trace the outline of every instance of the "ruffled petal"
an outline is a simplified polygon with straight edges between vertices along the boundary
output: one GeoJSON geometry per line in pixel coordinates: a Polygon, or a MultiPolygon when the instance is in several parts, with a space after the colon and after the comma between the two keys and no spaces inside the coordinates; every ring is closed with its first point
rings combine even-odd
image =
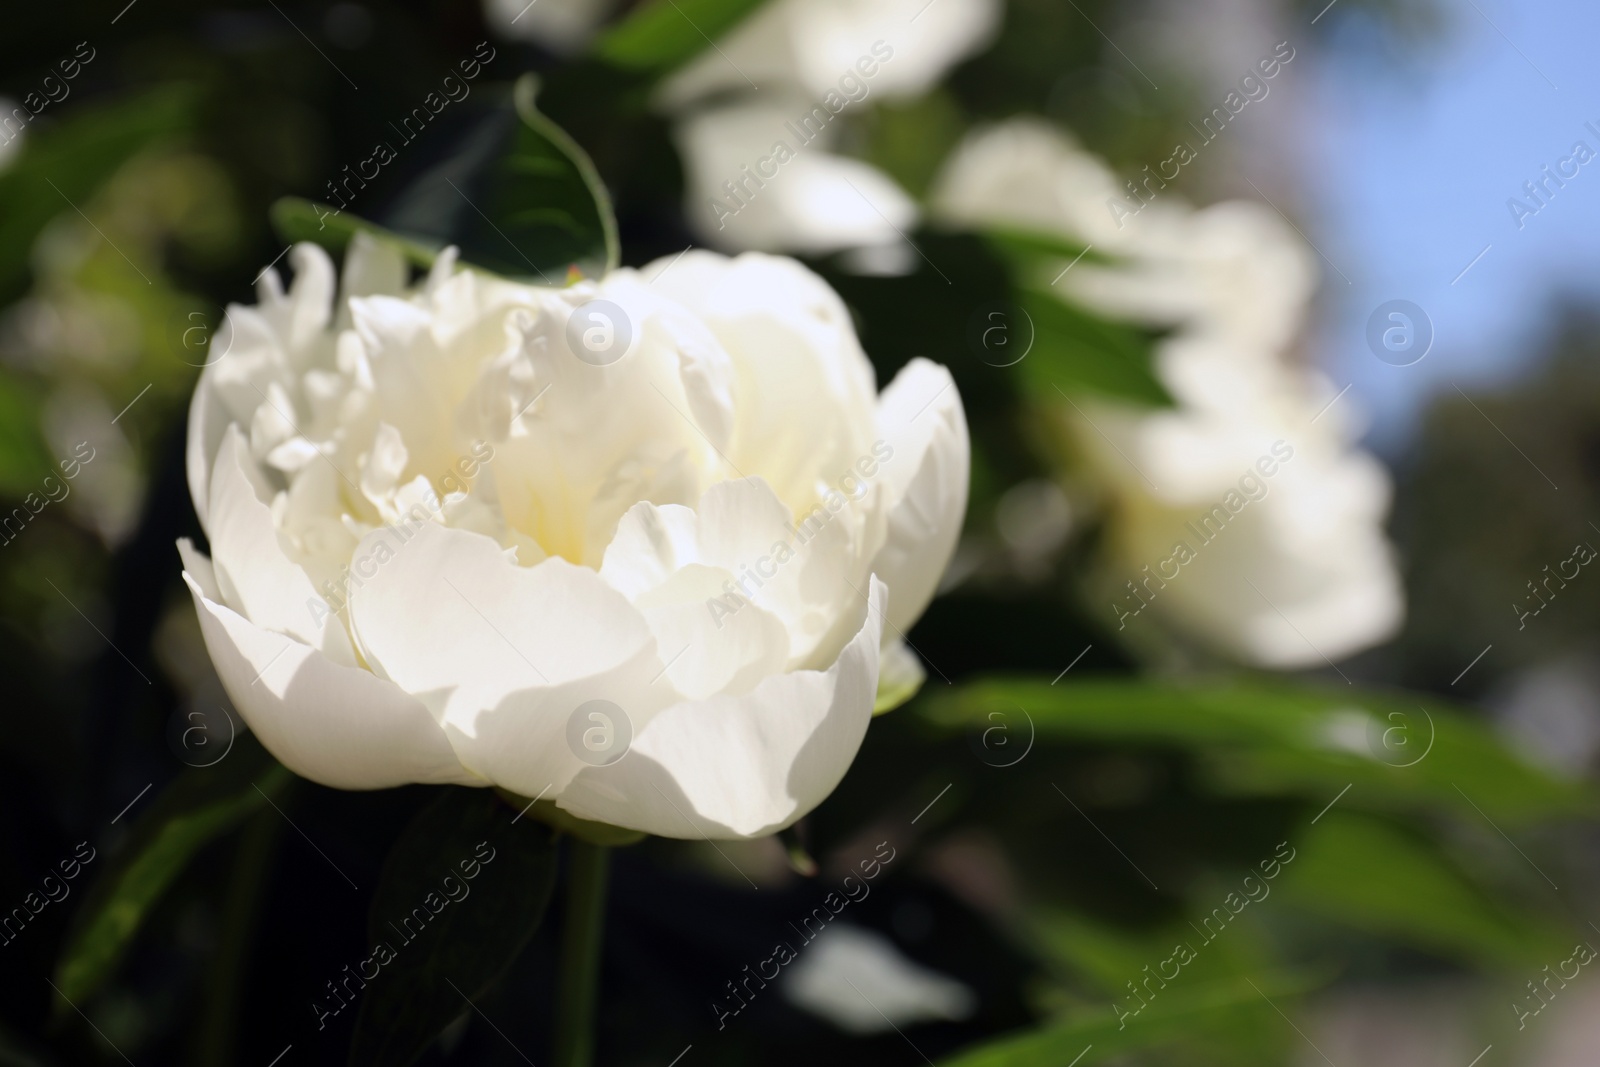
{"type": "Polygon", "coordinates": [[[554,556],[531,568],[519,568],[493,540],[478,534],[427,523],[403,541],[396,529],[377,530],[363,540],[353,565],[351,619],[359,646],[374,671],[418,698],[443,725],[463,764],[500,785],[531,797],[560,787],[583,765],[567,741],[568,720],[590,699],[611,700],[636,727],[679,697],[665,675],[652,632],[640,612],[593,571],[554,556]]]}
{"type": "Polygon", "coordinates": [[[289,769],[320,784],[343,789],[377,789],[412,783],[487,785],[460,765],[443,733],[421,702],[362,668],[338,665],[317,650],[290,637],[262,629],[207,595],[208,566],[199,566],[206,559],[185,542],[179,544],[188,568],[183,575],[194,599],[209,655],[234,706],[266,748],[289,769]]]}
{"type": "Polygon", "coordinates": [[[333,655],[339,663],[355,662],[346,632],[304,571],[285,553],[270,507],[260,499],[267,492],[237,426],[229,426],[220,449],[210,485],[210,531],[217,584],[224,602],[260,628],[286,634],[333,655]]]}
{"type": "Polygon", "coordinates": [[[888,490],[888,534],[871,567],[890,587],[889,620],[892,631],[909,628],[927,607],[955,549],[966,508],[970,470],[970,445],[962,404],[955,384],[947,369],[919,357],[910,362],[883,393],[878,414],[879,428],[894,453],[883,463],[881,477],[888,490]]]}
{"type": "Polygon", "coordinates": [[[736,838],[764,836],[792,824],[826,798],[842,779],[858,751],[871,718],[878,677],[878,652],[887,588],[874,580],[860,627],[835,663],[825,671],[800,671],[769,677],[745,696],[721,696],[679,703],[662,711],[637,731],[630,750],[612,765],[585,768],[558,796],[558,806],[580,817],[673,838],[736,838]]]}

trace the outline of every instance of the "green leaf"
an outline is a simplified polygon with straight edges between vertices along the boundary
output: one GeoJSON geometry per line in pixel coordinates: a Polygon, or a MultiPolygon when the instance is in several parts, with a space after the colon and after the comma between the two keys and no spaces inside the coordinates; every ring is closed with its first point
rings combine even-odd
{"type": "Polygon", "coordinates": [[[45,493],[42,479],[57,472],[55,463],[41,439],[38,416],[42,408],[42,399],[37,388],[6,371],[0,371],[0,498],[21,499],[31,492],[45,493]]]}
{"type": "Polygon", "coordinates": [[[384,219],[389,228],[425,247],[458,246],[464,261],[497,274],[552,285],[566,285],[573,270],[590,278],[601,277],[620,262],[620,247],[611,199],[587,153],[563,130],[537,109],[538,78],[526,74],[515,84],[512,105],[499,108],[474,128],[448,159],[429,170],[398,198],[395,208],[384,219]]]}
{"type": "Polygon", "coordinates": [[[447,786],[404,830],[387,858],[368,918],[372,954],[356,968],[366,981],[349,1060],[351,1067],[402,1067],[415,1061],[450,1022],[469,1009],[516,959],[544,918],[558,872],[554,833],[540,822],[520,817],[491,790],[447,786]]]}
{"type": "Polygon", "coordinates": [[[1042,231],[1003,227],[995,227],[985,231],[984,235],[998,254],[1012,262],[1021,277],[1041,273],[1049,267],[1047,261],[1064,264],[1082,261],[1101,264],[1114,262],[1111,256],[1092,251],[1092,246],[1042,231]]]}
{"type": "Polygon", "coordinates": [[[689,61],[758,8],[764,0],[649,0],[598,39],[593,50],[595,57],[614,66],[633,71],[664,73],[689,61]]]}
{"type": "Polygon", "coordinates": [[[1053,292],[1020,286],[1014,297],[1034,328],[1033,346],[1018,367],[1028,393],[1041,403],[1057,406],[1074,396],[1089,392],[1114,399],[1152,406],[1171,406],[1172,399],[1153,372],[1154,347],[1160,336],[1156,331],[1101,319],[1066,302],[1053,292]]]}
{"type": "Polygon", "coordinates": [[[356,234],[365,233],[398,249],[410,264],[424,268],[431,267],[439,250],[438,246],[409,239],[361,218],[342,212],[330,205],[295,197],[283,197],[270,207],[270,219],[275,230],[284,241],[314,243],[333,253],[343,253],[356,234]]]}
{"type": "Polygon", "coordinates": [[[1072,302],[1055,285],[1069,268],[1085,261],[1091,264],[1113,264],[1115,259],[1080,242],[1046,232],[1012,227],[993,227],[981,234],[995,255],[1008,265],[1016,304],[1032,325],[1033,342],[1019,368],[1026,391],[1040,402],[1054,407],[1085,392],[1146,406],[1169,406],[1174,402],[1154,372],[1154,351],[1164,332],[1105,318],[1072,302]]]}
{"type": "Polygon", "coordinates": [[[1088,1067],[1092,1064],[1117,1060],[1125,1053],[1195,1039],[1198,1034],[1212,1035],[1235,1033],[1246,1035],[1270,1025],[1277,1016],[1272,1003],[1310,988],[1310,981],[1302,977],[1278,976],[1213,983],[1189,992],[1169,992],[1157,997],[1135,1017],[1120,1021],[1114,1010],[1094,1011],[1019,1034],[1004,1037],[940,1060],[942,1067],[1088,1067]]]}
{"type": "Polygon", "coordinates": [[[294,776],[269,756],[251,736],[238,736],[228,757],[210,767],[190,769],[168,786],[134,825],[130,841],[99,878],[77,912],[53,977],[62,997],[56,1000],[56,1011],[66,1011],[68,1001],[81,1004],[110,976],[155,904],[203,847],[221,837],[284,790],[294,776]]]}
{"type": "MultiPolygon", "coordinates": [[[[1208,943],[1191,923],[1204,920],[1204,912],[1147,928],[1126,929],[1087,915],[1057,907],[1045,906],[1032,909],[1024,919],[1029,944],[1077,981],[1090,983],[1114,999],[1128,998],[1127,981],[1141,982],[1148,974],[1144,970],[1173,955],[1178,944],[1188,945],[1195,956],[1171,983],[1174,990],[1225,982],[1272,969],[1272,946],[1249,921],[1229,927],[1228,936],[1208,943]]],[[[1219,886],[1213,894],[1200,893],[1201,898],[1223,900],[1226,890],[1219,886]]]]}
{"type": "Polygon", "coordinates": [[[1197,753],[1210,790],[1228,796],[1304,796],[1320,806],[1350,786],[1340,805],[1380,810],[1429,808],[1449,811],[1482,825],[1486,817],[1513,822],[1600,811],[1593,789],[1584,783],[1557,778],[1520,760],[1491,731],[1465,713],[1422,694],[1386,693],[1252,677],[1192,683],[1109,679],[1052,684],[1044,678],[998,677],[935,692],[918,705],[918,714],[944,729],[969,729],[981,726],[990,711],[1025,712],[1041,743],[1083,741],[1182,747],[1197,753]]]}
{"type": "Polygon", "coordinates": [[[194,93],[186,87],[169,86],[109,103],[73,104],[58,117],[52,108],[44,114],[59,120],[52,126],[29,127],[22,154],[0,178],[0,254],[0,304],[10,303],[26,284],[30,248],[41,229],[61,213],[76,213],[128,159],[152,143],[185,132],[195,124],[194,93]]]}
{"type": "Polygon", "coordinates": [[[1512,915],[1466,878],[1433,842],[1380,819],[1336,810],[1328,812],[1296,841],[1297,855],[1277,885],[1287,903],[1382,937],[1470,962],[1535,965],[1558,954],[1571,944],[1566,930],[1531,915],[1512,915]]]}

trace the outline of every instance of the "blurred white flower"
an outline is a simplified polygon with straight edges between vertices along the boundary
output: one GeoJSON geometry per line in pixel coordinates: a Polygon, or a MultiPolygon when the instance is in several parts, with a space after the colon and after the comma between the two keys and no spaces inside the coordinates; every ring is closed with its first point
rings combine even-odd
{"type": "Polygon", "coordinates": [[[976,996],[966,984],[932,970],[905,956],[892,941],[877,932],[837,923],[824,932],[784,977],[783,992],[790,1003],[825,1019],[849,1033],[860,1035],[893,1032],[896,1028],[937,1021],[959,1021],[971,1017],[976,1007],[976,996]]]}
{"type": "Polygon", "coordinates": [[[868,273],[904,272],[914,261],[902,247],[919,214],[911,197],[889,176],[868,163],[838,155],[840,115],[872,106],[873,100],[905,98],[926,92],[958,61],[986,47],[999,27],[1001,0],[773,0],[661,85],[656,104],[679,119],[676,139],[686,170],[686,214],[706,242],[728,250],[780,250],[815,254],[854,249],[868,250],[848,263],[868,273]]]}
{"type": "MultiPolygon", "coordinates": [[[[1114,251],[1126,246],[1131,234],[1118,227],[1105,206],[1108,199],[1122,196],[1119,183],[1103,161],[1082,149],[1070,137],[1042,118],[1023,117],[972,131],[946,162],[930,197],[932,210],[952,223],[979,229],[1001,227],[1045,233],[1072,241],[1082,241],[1114,251]]],[[[1158,215],[1170,212],[1172,207],[1158,203],[1153,208],[1158,215]]]]}
{"type": "Polygon", "coordinates": [[[661,102],[673,109],[716,93],[749,89],[752,82],[763,92],[772,84],[794,86],[821,101],[878,41],[887,44],[895,56],[874,79],[873,92],[894,98],[914,97],[928,91],[954,64],[988,47],[998,30],[1002,13],[1002,0],[794,0],[772,0],[662,85],[661,102]]]}
{"type": "Polygon", "coordinates": [[[944,218],[971,227],[1041,231],[1112,257],[1110,262],[1051,263],[1037,283],[1104,316],[1172,330],[1157,346],[1154,370],[1177,404],[1157,412],[1080,395],[1062,417],[1106,498],[1108,529],[1104,576],[1117,599],[1111,609],[1120,630],[1146,608],[1189,640],[1247,663],[1277,668],[1320,665],[1384,640],[1397,629],[1404,610],[1398,575],[1382,526],[1392,493],[1387,473],[1371,456],[1353,447],[1348,399],[1329,408],[1338,393],[1325,379],[1294,364],[1289,356],[1314,285],[1314,262],[1300,237],[1267,207],[1243,201],[1194,210],[1166,190],[1136,216],[1119,218],[1108,205],[1125,197],[1109,167],[1041,120],[1023,119],[975,133],[957,150],[936,184],[932,209],[944,218]]]}
{"type": "Polygon", "coordinates": [[[917,219],[917,208],[908,195],[876,167],[826,150],[835,139],[827,129],[805,142],[793,119],[806,113],[807,105],[799,98],[787,104],[771,99],[702,110],[680,121],[674,133],[686,171],[687,207],[691,222],[712,245],[729,250],[793,251],[808,254],[823,254],[847,248],[896,244],[917,219]]]}
{"type": "Polygon", "coordinates": [[[328,256],[310,244],[295,247],[293,288],[266,274],[258,307],[231,306],[191,405],[187,476],[213,559],[180,545],[208,648],[234,704],[268,749],[294,771],[327,785],[356,789],[420,782],[498,785],[593,820],[678,838],[761,836],[794,822],[832,792],[861,744],[880,684],[903,688],[918,667],[896,638],[924,611],[953,549],[966,503],[969,447],[960,399],[945,369],[916,359],[880,395],[842,300],[793,260],[696,252],[561,289],[520,285],[456,267],[447,251],[420,287],[406,288],[404,264],[388,247],[358,238],[346,262],[341,295],[328,256]]]}
{"type": "Polygon", "coordinates": [[[23,145],[25,136],[25,127],[17,122],[13,117],[14,112],[21,109],[15,100],[0,95],[0,173],[10,168],[23,145]]]}
{"type": "Polygon", "coordinates": [[[144,495],[144,478],[131,445],[119,426],[112,422],[117,413],[97,387],[82,383],[67,383],[49,398],[43,413],[42,428],[53,453],[60,456],[82,455],[81,445],[86,443],[93,460],[84,464],[64,505],[80,524],[94,531],[110,548],[120,546],[135,532],[144,495]]]}
{"type": "Polygon", "coordinates": [[[489,26],[505,38],[533,41],[559,54],[575,53],[585,46],[605,19],[617,5],[616,0],[484,0],[484,13],[489,26]]]}

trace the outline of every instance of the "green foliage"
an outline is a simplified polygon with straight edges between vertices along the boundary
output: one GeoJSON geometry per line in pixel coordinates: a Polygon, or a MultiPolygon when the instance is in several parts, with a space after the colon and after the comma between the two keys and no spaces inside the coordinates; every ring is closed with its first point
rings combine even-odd
{"type": "Polygon", "coordinates": [[[342,254],[356,234],[363,233],[394,246],[410,264],[424,268],[431,267],[439,251],[439,247],[402,236],[361,218],[341,212],[329,205],[295,197],[283,197],[271,205],[270,216],[274,229],[282,239],[291,242],[312,242],[335,254],[342,254]]]}
{"type": "Polygon", "coordinates": [[[273,206],[273,224],[286,241],[310,240],[334,252],[342,251],[357,232],[364,232],[395,245],[413,265],[429,267],[445,244],[458,246],[463,262],[507,277],[553,285],[566,284],[576,274],[597,279],[619,264],[620,248],[610,197],[583,148],[534,106],[539,81],[529,74],[516,83],[513,106],[497,110],[471,133],[462,151],[420,177],[400,198],[385,227],[299,198],[282,198],[273,206]]]}
{"type": "Polygon", "coordinates": [[[294,776],[270,757],[249,734],[236,738],[232,753],[214,766],[190,769],[173,782],[135,823],[131,841],[102,874],[74,916],[74,926],[58,959],[54,981],[62,997],[55,1002],[58,1013],[67,1010],[67,1002],[82,1003],[107,980],[157,902],[203,847],[223,836],[284,791],[294,776]]]}
{"type": "Polygon", "coordinates": [[[943,727],[972,727],[995,709],[1026,711],[1043,741],[1090,740],[1121,744],[1180,747],[1200,755],[1209,786],[1219,793],[1250,796],[1291,795],[1330,799],[1350,784],[1344,804],[1378,810],[1438,809],[1482,820],[1485,815],[1514,822],[1595,812],[1597,802],[1590,786],[1550,776],[1518,759],[1488,730],[1465,714],[1428,697],[1306,685],[1274,679],[1250,678],[1200,684],[1110,679],[1052,685],[1043,679],[991,678],[950,691],[935,691],[920,712],[943,727]]]}
{"type": "MultiPolygon", "coordinates": [[[[1257,1035],[1277,1018],[1273,1002],[1305,990],[1309,983],[1302,977],[1279,976],[1212,983],[1193,990],[1157,997],[1136,1019],[1121,1021],[1114,1011],[1093,1011],[971,1048],[941,1062],[947,1067],[1085,1067],[1097,1063],[1124,1062],[1124,1054],[1163,1047],[1178,1042],[1257,1044],[1257,1035]]],[[[1276,1058],[1251,1062],[1276,1062],[1276,1058]]]]}
{"type": "Polygon", "coordinates": [[[463,261],[504,276],[553,285],[565,284],[572,269],[589,278],[600,277],[619,263],[620,249],[610,196],[587,154],[575,141],[535,107],[539,79],[527,74],[516,83],[510,105],[499,108],[469,134],[456,153],[420,177],[403,193],[385,221],[396,231],[441,245],[458,245],[463,261]]]}
{"type": "MultiPolygon", "coordinates": [[[[1174,402],[1154,372],[1154,356],[1163,331],[1115,321],[1076,305],[1056,286],[1067,272],[1081,263],[1108,264],[1115,261],[1089,246],[1043,231],[1014,228],[989,229],[983,234],[992,252],[1008,266],[1013,301],[1023,316],[1032,343],[1017,367],[1025,395],[1036,402],[1054,409],[1084,392],[1142,406],[1169,406],[1174,402]]],[[[1020,326],[1013,321],[1007,325],[1014,333],[1020,326]]]]}
{"type": "Polygon", "coordinates": [[[881,100],[863,119],[867,134],[867,158],[919,198],[927,194],[936,175],[965,132],[966,122],[957,103],[947,91],[937,88],[910,101],[881,100]]]}
{"type": "Polygon", "coordinates": [[[1028,395],[1052,406],[1086,391],[1113,399],[1151,406],[1171,406],[1172,399],[1154,373],[1154,349],[1160,334],[1140,327],[1108,321],[1066,302],[1053,292],[1024,285],[1017,290],[1016,299],[1036,330],[1033,349],[1019,367],[1028,395]]]}
{"type": "Polygon", "coordinates": [[[650,0],[633,11],[629,17],[599,38],[592,51],[597,58],[611,65],[633,71],[664,73],[687,62],[759,7],[763,0],[650,0]]]}
{"type": "Polygon", "coordinates": [[[1470,881],[1432,841],[1385,820],[1333,809],[1305,833],[1295,862],[1287,867],[1280,885],[1288,903],[1383,939],[1396,941],[1469,962],[1493,964],[1534,964],[1557,956],[1571,942],[1562,928],[1533,915],[1515,915],[1470,881]]]}
{"type": "Polygon", "coordinates": [[[1595,797],[1586,783],[1563,780],[1524,763],[1469,714],[1432,698],[1248,677],[1193,682],[1002,677],[931,690],[909,713],[938,732],[973,733],[993,726],[996,711],[1020,746],[1028,722],[1034,748],[987,785],[958,819],[985,823],[1013,848],[1062,825],[1027,805],[1058,779],[1071,784],[1073,752],[1177,754],[1187,765],[1186,799],[1150,798],[1159,808],[1117,814],[1115,803],[1073,812],[1113,841],[1127,863],[1145,863],[1153,841],[1169,848],[1145,909],[1117,909],[1078,860],[1062,866],[1012,855],[1030,901],[1021,930],[1056,982],[1042,998],[1064,1020],[968,1054],[972,1065],[1067,1063],[1092,1043],[1083,1065],[1132,1049],[1136,1032],[1158,1046],[1170,1015],[1191,1015],[1190,1034],[1150,1053],[1151,1063],[1282,1062],[1285,1051],[1250,1047],[1276,1012],[1251,1020],[1239,1016],[1250,1004],[1208,998],[1231,983],[1262,979],[1310,953],[1327,965],[1311,989],[1361,957],[1399,946],[1482,970],[1533,965],[1558,956],[1573,935],[1562,920],[1513,899],[1486,880],[1479,858],[1454,846],[1443,824],[1492,835],[1502,827],[1593,814],[1595,797]],[[1243,885],[1250,858],[1221,854],[1239,849],[1207,833],[1196,848],[1176,845],[1175,827],[1207,823],[1204,811],[1187,823],[1173,806],[1215,806],[1215,818],[1250,824],[1244,836],[1283,833],[1276,873],[1243,885]],[[1197,957],[1122,1029],[1097,1011],[1106,1000],[1125,1011],[1140,1006],[1126,987],[1180,943],[1198,947],[1197,957]],[[1214,939],[1196,927],[1219,908],[1221,925],[1214,939]],[[1169,827],[1150,829],[1157,811],[1169,827]]]}
{"type": "Polygon", "coordinates": [[[26,149],[10,170],[0,175],[0,247],[0,305],[18,297],[26,283],[31,245],[45,224],[62,212],[77,209],[130,158],[156,141],[181,135],[193,127],[196,110],[193,91],[183,86],[170,85],[108,103],[80,105],[57,125],[29,131],[26,149]]]}
{"type": "Polygon", "coordinates": [[[542,922],[554,888],[557,873],[556,834],[540,822],[522,819],[491,790],[447,787],[405,828],[389,854],[371,906],[368,933],[371,946],[388,945],[392,956],[371,960],[381,966],[364,991],[349,1060],[351,1067],[402,1067],[415,1061],[454,1018],[471,1009],[517,957],[542,922]],[[421,933],[399,929],[415,912],[421,916],[421,933]]]}
{"type": "Polygon", "coordinates": [[[45,476],[60,474],[38,435],[36,419],[40,404],[36,390],[13,374],[0,371],[0,498],[21,499],[29,493],[43,493],[42,480],[45,476]]]}

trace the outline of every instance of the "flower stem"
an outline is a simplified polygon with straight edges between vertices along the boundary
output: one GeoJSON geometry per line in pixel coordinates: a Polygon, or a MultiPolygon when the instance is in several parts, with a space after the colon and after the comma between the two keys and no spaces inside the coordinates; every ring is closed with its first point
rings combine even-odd
{"type": "Polygon", "coordinates": [[[610,848],[569,837],[566,912],[561,951],[554,1063],[556,1067],[590,1067],[593,1061],[595,1020],[610,848]]]}

